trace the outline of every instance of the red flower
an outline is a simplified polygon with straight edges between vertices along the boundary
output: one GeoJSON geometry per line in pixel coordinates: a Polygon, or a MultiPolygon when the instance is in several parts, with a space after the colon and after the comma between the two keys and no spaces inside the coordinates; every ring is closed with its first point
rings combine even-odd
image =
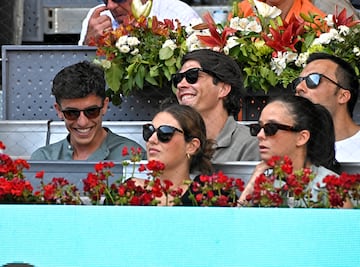
{"type": "Polygon", "coordinates": [[[212,48],[216,47],[222,50],[225,46],[227,42],[227,37],[232,34],[236,32],[236,30],[229,27],[225,27],[221,34],[217,31],[216,23],[215,22],[211,16],[209,12],[207,12],[203,17],[205,21],[210,32],[211,36],[197,35],[197,38],[205,45],[212,48]]]}
{"type": "Polygon", "coordinates": [[[126,156],[129,155],[128,148],[125,146],[122,151],[122,156],[126,156]]]}
{"type": "Polygon", "coordinates": [[[35,176],[36,178],[43,179],[45,171],[44,173],[44,170],[40,170],[42,171],[37,172],[35,176]]]}
{"type": "Polygon", "coordinates": [[[344,25],[348,27],[352,27],[359,23],[360,23],[360,20],[354,20],[354,15],[347,17],[347,13],[345,7],[338,15],[338,10],[336,5],[335,7],[335,13],[332,18],[335,26],[337,28],[340,26],[344,25]]]}

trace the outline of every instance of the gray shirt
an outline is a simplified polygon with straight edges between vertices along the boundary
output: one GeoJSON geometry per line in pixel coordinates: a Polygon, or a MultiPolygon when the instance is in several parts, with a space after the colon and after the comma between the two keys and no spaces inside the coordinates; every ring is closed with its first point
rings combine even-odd
{"type": "Polygon", "coordinates": [[[259,151],[258,142],[257,138],[250,135],[250,131],[248,127],[244,125],[237,123],[233,117],[229,116],[222,130],[216,139],[216,149],[212,159],[213,162],[240,161],[256,161],[260,160],[260,156],[259,151]]]}
{"type": "MultiPolygon", "coordinates": [[[[141,147],[138,143],[125,137],[117,135],[112,132],[108,128],[104,128],[107,132],[107,136],[101,145],[93,154],[88,157],[87,161],[100,161],[105,160],[122,161],[131,157],[127,156],[123,157],[122,152],[124,147],[128,147],[130,152],[131,147],[138,148],[136,147],[141,147]]],[[[69,134],[66,138],[56,143],[45,146],[38,149],[32,153],[30,160],[73,160],[73,150],[71,145],[69,141],[70,137],[69,134]]],[[[143,147],[141,151],[145,151],[143,147]]]]}

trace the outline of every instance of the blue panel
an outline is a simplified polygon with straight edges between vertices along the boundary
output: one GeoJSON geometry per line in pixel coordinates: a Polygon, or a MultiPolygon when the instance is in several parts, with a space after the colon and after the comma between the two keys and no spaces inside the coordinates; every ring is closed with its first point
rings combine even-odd
{"type": "Polygon", "coordinates": [[[356,210],[303,209],[217,208],[165,207],[116,207],[92,206],[0,205],[0,264],[12,262],[26,262],[38,267],[84,266],[88,267],[111,266],[284,266],[360,266],[360,212],[356,210]]]}

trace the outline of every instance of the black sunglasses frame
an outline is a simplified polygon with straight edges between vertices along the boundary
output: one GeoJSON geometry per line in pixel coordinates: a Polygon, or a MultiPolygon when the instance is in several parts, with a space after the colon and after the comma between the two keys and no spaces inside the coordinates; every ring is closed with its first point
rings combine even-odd
{"type": "Polygon", "coordinates": [[[176,131],[177,132],[184,134],[184,131],[177,128],[173,126],[167,125],[162,125],[157,128],[156,128],[151,124],[146,124],[144,125],[143,126],[143,138],[145,142],[149,142],[148,141],[152,135],[156,132],[158,140],[163,143],[167,143],[170,142],[176,131]]]}
{"type": "Polygon", "coordinates": [[[101,109],[105,106],[99,106],[101,107],[95,106],[97,107],[90,107],[82,110],[78,109],[67,109],[61,110],[61,111],[66,119],[69,120],[76,120],[80,117],[80,113],[83,112],[85,116],[89,119],[93,119],[97,118],[100,114],[101,109]]]}
{"type": "MultiPolygon", "coordinates": [[[[111,0],[115,3],[122,3],[126,2],[126,0],[111,0]]],[[[103,2],[106,6],[108,4],[108,0],[103,0],[103,2]]]]}
{"type": "Polygon", "coordinates": [[[207,70],[203,68],[193,68],[189,69],[184,72],[178,72],[172,75],[172,82],[174,87],[177,88],[178,83],[181,82],[184,77],[189,84],[193,84],[196,83],[199,77],[199,73],[200,71],[211,75],[217,78],[216,74],[213,72],[209,70],[207,70]]]}
{"type": "Polygon", "coordinates": [[[271,122],[263,125],[261,125],[258,123],[248,125],[248,126],[250,129],[250,134],[253,136],[257,136],[261,130],[262,129],[264,129],[265,136],[273,136],[280,130],[295,132],[299,132],[300,130],[296,127],[282,124],[273,122],[271,122]]]}
{"type": "Polygon", "coordinates": [[[306,86],[310,89],[315,89],[319,86],[321,82],[321,78],[325,78],[326,79],[332,83],[340,88],[342,88],[346,89],[341,85],[327,76],[323,74],[319,73],[310,73],[310,74],[304,77],[299,77],[293,80],[292,84],[291,82],[292,89],[295,93],[297,87],[301,82],[305,80],[306,84],[306,86]]]}

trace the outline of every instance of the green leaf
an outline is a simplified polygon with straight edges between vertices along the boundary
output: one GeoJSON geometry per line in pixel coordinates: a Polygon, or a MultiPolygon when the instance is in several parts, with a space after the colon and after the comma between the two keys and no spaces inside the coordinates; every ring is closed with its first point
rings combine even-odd
{"type": "Polygon", "coordinates": [[[174,55],[174,51],[169,47],[164,47],[159,50],[159,56],[160,60],[166,60],[170,58],[174,55]]]}
{"type": "Polygon", "coordinates": [[[124,70],[116,64],[112,64],[110,68],[105,70],[105,78],[108,85],[111,90],[115,92],[119,91],[120,89],[121,82],[120,82],[123,78],[124,74],[124,70]]]}
{"type": "Polygon", "coordinates": [[[144,84],[145,72],[145,67],[142,65],[140,65],[137,72],[136,71],[135,79],[135,83],[138,88],[142,89],[144,84]]]}
{"type": "Polygon", "coordinates": [[[171,57],[171,58],[165,61],[165,65],[169,67],[172,66],[174,66],[176,63],[176,59],[173,57],[171,57]]]}

